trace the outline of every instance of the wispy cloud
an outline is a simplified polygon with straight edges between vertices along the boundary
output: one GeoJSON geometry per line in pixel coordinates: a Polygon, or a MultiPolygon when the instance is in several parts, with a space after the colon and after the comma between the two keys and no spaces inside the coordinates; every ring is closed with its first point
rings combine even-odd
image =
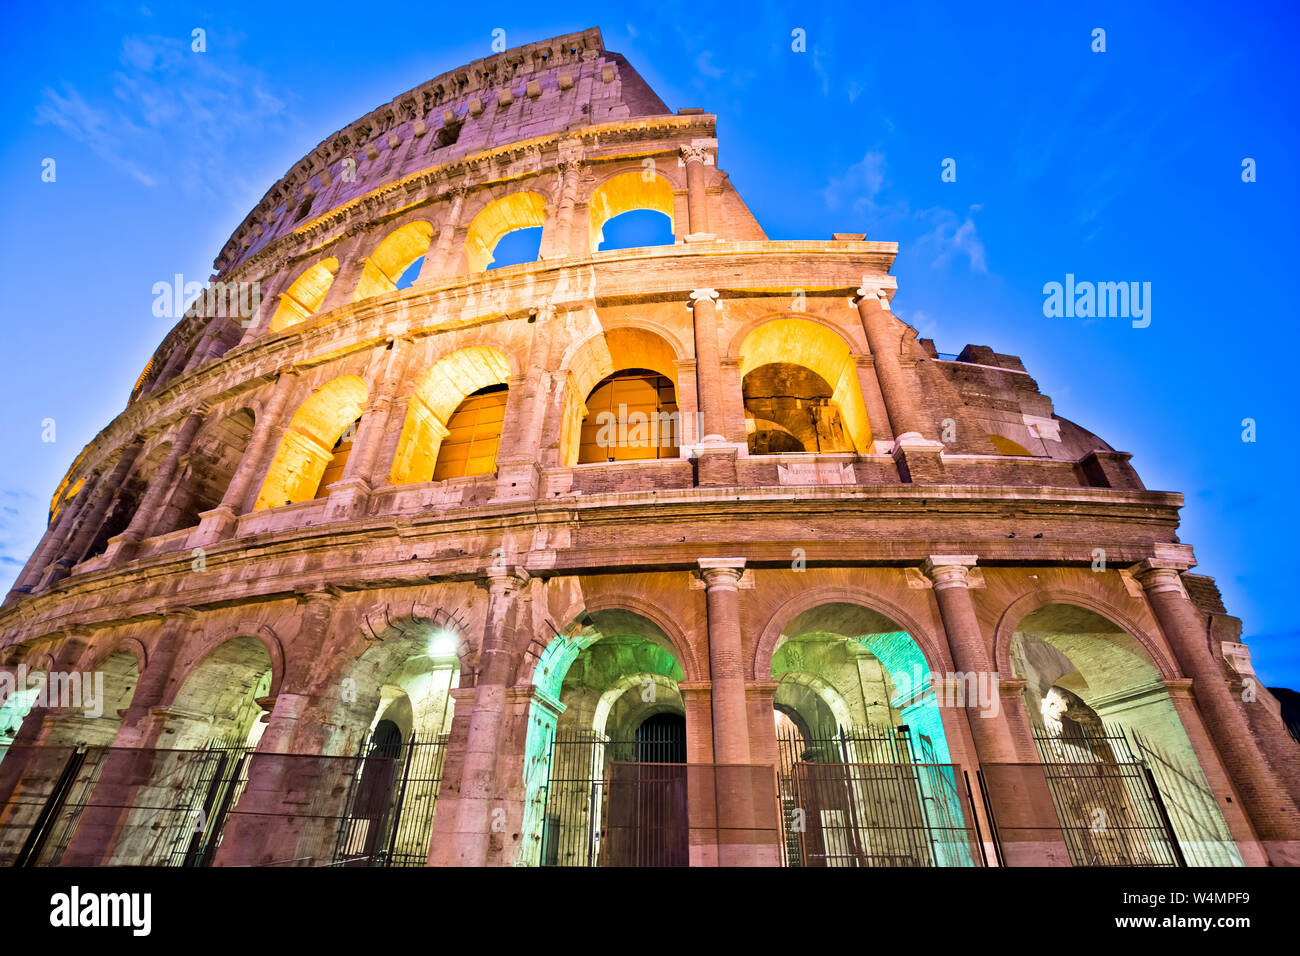
{"type": "Polygon", "coordinates": [[[243,195],[247,189],[238,170],[252,166],[262,145],[283,133],[288,120],[284,95],[272,89],[258,70],[241,59],[231,41],[219,44],[209,35],[208,52],[193,52],[187,39],[154,35],[124,37],[117,70],[109,79],[102,94],[86,95],[68,82],[45,88],[36,107],[36,122],[52,124],[84,144],[108,164],[143,185],[152,186],[170,178],[191,195],[209,194],[243,195]]]}
{"type": "Polygon", "coordinates": [[[932,223],[932,228],[916,241],[917,248],[933,255],[932,265],[942,266],[954,257],[965,257],[974,272],[987,273],[985,248],[978,234],[973,216],[981,207],[973,204],[963,217],[951,210],[941,207],[934,207],[916,212],[917,218],[932,223]]]}

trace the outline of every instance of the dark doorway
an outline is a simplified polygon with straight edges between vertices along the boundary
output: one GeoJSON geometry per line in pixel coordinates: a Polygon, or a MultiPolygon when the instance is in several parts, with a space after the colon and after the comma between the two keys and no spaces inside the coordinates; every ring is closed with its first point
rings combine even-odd
{"type": "Polygon", "coordinates": [[[637,752],[636,761],[643,763],[686,763],[686,726],[684,715],[666,712],[650,716],[639,725],[636,732],[637,752]]]}

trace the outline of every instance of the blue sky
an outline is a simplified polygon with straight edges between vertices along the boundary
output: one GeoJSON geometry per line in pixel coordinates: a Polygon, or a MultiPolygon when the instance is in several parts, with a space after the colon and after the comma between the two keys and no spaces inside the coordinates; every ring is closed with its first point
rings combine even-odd
{"type": "Polygon", "coordinates": [[[1019,356],[1059,412],[1132,454],[1148,487],[1186,494],[1180,538],[1195,545],[1201,572],[1217,577],[1230,612],[1240,617],[1264,682],[1300,686],[1300,626],[1288,609],[1300,572],[1296,510],[1292,357],[1300,344],[1288,286],[1296,271],[1300,138],[1296,120],[1296,15],[1287,3],[744,4],[666,2],[495,4],[489,14],[457,5],[377,11],[353,3],[25,4],[5,12],[0,169],[6,224],[0,239],[4,319],[0,481],[0,574],[6,588],[41,536],[51,492],[79,449],[122,409],[132,384],[172,321],[152,316],[152,285],[179,273],[201,282],[225,239],[275,180],[328,134],[428,77],[490,53],[493,29],[504,29],[509,46],[600,25],[608,47],[624,54],[672,109],[699,106],[719,115],[720,162],[771,238],[825,238],[846,231],[899,242],[897,312],[948,353],[974,342],[1019,356]],[[1128,320],[1044,318],[1042,285],[1065,277],[1152,283],[1151,326],[1136,330],[1128,320]],[[207,53],[190,52],[193,28],[207,30],[207,53]],[[957,182],[940,181],[943,159],[956,159],[957,182]],[[1242,183],[1241,162],[1256,160],[1257,182],[1242,183]],[[41,161],[56,160],[56,182],[41,182],[41,161]],[[1256,420],[1257,441],[1242,442],[1242,419],[1256,420]],[[1106,52],[1091,51],[1093,29],[1106,30],[1106,52]],[[56,441],[42,442],[42,420],[54,419],[56,441]],[[793,30],[805,30],[806,51],[792,50],[793,30]]]}

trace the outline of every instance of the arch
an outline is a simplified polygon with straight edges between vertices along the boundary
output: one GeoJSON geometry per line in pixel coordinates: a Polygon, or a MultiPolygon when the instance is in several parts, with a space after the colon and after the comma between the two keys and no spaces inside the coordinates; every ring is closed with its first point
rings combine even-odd
{"type": "Polygon", "coordinates": [[[266,698],[274,696],[272,689],[276,687],[275,664],[262,637],[242,633],[205,647],[203,653],[194,655],[191,665],[174,682],[168,708],[167,723],[174,749],[197,749],[215,738],[241,744],[253,741],[266,726],[258,721],[266,698]]]}
{"type": "Polygon", "coordinates": [[[334,280],[339,269],[339,261],[333,257],[328,257],[305,269],[289,287],[279,295],[279,302],[270,322],[270,332],[281,331],[303,321],[318,310],[334,280]]]}
{"type": "Polygon", "coordinates": [[[448,436],[448,425],[453,414],[467,397],[489,386],[508,383],[512,371],[510,362],[505,353],[490,346],[468,346],[444,356],[421,376],[409,401],[405,420],[388,478],[392,484],[406,484],[433,480],[443,439],[448,436]]]}
{"type": "Polygon", "coordinates": [[[346,431],[362,414],[368,398],[368,390],[365,381],[353,374],[331,380],[300,405],[287,427],[254,505],[254,511],[310,500],[315,497],[323,476],[334,455],[334,448],[346,431]]]}
{"type": "MultiPolygon", "coordinates": [[[[855,722],[848,704],[837,690],[825,680],[815,675],[799,671],[787,671],[782,673],[777,685],[788,682],[806,687],[825,703],[840,726],[846,730],[852,728],[855,722]]],[[[779,686],[775,694],[781,690],[779,686]]]]}
{"type": "Polygon", "coordinates": [[[588,201],[590,221],[589,226],[589,249],[595,253],[603,239],[603,226],[613,217],[637,210],[649,210],[661,213],[668,217],[672,231],[676,234],[673,187],[670,181],[659,173],[646,170],[637,170],[614,175],[601,184],[591,195],[588,201]]]}
{"type": "Polygon", "coordinates": [[[1049,587],[1034,589],[1013,600],[1000,616],[994,630],[993,661],[999,673],[1011,673],[1010,645],[1021,621],[1036,611],[1053,604],[1074,605],[1106,618],[1120,628],[1142,648],[1162,681],[1178,679],[1181,675],[1173,661],[1150,635],[1131,618],[1116,607],[1085,593],[1070,588],[1049,587]]]}
{"type": "Polygon", "coordinates": [[[396,290],[400,279],[407,269],[427,253],[433,239],[434,231],[432,224],[424,220],[416,220],[396,228],[385,237],[364,261],[362,273],[350,301],[355,302],[380,294],[396,290]]]}
{"type": "Polygon", "coordinates": [[[255,414],[251,406],[245,406],[222,416],[213,416],[200,429],[191,446],[188,475],[184,483],[176,488],[152,532],[155,536],[198,525],[201,514],[219,506],[245,452],[256,422],[255,414]]]}
{"type": "Polygon", "coordinates": [[[693,681],[706,679],[691,653],[691,645],[679,624],[661,607],[638,597],[626,594],[597,595],[571,607],[563,618],[571,623],[562,630],[563,635],[578,630],[579,619],[585,614],[593,617],[604,612],[624,611],[644,618],[655,626],[671,645],[669,649],[684,672],[684,680],[693,681]]]}
{"type": "Polygon", "coordinates": [[[673,680],[671,676],[653,672],[643,672],[636,674],[623,676],[610,688],[602,694],[596,708],[593,720],[593,728],[596,733],[605,733],[609,716],[620,697],[634,687],[642,687],[647,679],[671,698],[680,694],[677,681],[673,680]]]}
{"type": "Polygon", "coordinates": [[[210,634],[200,634],[194,644],[185,669],[178,674],[172,675],[171,695],[164,698],[163,705],[175,704],[176,694],[199,663],[221,645],[238,638],[251,638],[262,645],[270,662],[271,681],[268,693],[271,697],[279,694],[285,675],[285,659],[283,646],[275,630],[269,625],[252,621],[246,621],[222,629],[210,634]]]}
{"type": "Polygon", "coordinates": [[[647,369],[665,377],[672,383],[675,393],[678,387],[677,364],[680,354],[667,339],[652,330],[634,326],[616,326],[593,335],[574,351],[568,363],[564,387],[560,442],[562,465],[571,466],[578,462],[582,425],[588,413],[586,401],[598,384],[618,371],[629,369],[647,369]]]}
{"type": "Polygon", "coordinates": [[[834,585],[827,585],[803,591],[787,600],[771,614],[756,643],[749,679],[766,680],[771,668],[773,655],[782,642],[785,629],[800,615],[821,605],[832,604],[858,605],[891,621],[908,634],[924,658],[926,666],[933,672],[946,672],[954,669],[948,653],[915,618],[897,606],[855,589],[834,585]]]}
{"type": "Polygon", "coordinates": [[[493,261],[493,252],[501,238],[508,233],[521,229],[545,226],[546,200],[540,193],[528,190],[513,193],[489,202],[470,222],[466,232],[465,247],[469,273],[484,272],[493,261]]]}
{"type": "Polygon", "coordinates": [[[1012,456],[1032,457],[1031,453],[1022,445],[1015,441],[999,434],[987,433],[999,455],[1012,456]]]}
{"type": "Polygon", "coordinates": [[[819,375],[832,389],[831,400],[839,409],[848,436],[857,454],[868,453],[872,447],[872,433],[858,379],[856,361],[849,344],[839,332],[819,322],[803,317],[772,317],[752,328],[740,342],[738,350],[742,380],[752,371],[766,365],[784,364],[801,366],[819,375]]]}

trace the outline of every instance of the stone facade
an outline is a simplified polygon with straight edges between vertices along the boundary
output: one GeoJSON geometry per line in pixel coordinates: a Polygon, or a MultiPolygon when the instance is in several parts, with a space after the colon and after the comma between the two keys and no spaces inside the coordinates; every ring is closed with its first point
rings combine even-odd
{"type": "MultiPolygon", "coordinates": [[[[1300,755],[1266,690],[1254,686],[1239,629],[1177,535],[1180,494],[1146,490],[1124,453],[1062,417],[1016,358],[979,345],[945,357],[892,313],[894,244],[841,233],[826,241],[769,241],[719,166],[715,115],[668,108],[592,30],[501,53],[427,82],[323,141],[266,194],[218,256],[214,283],[259,284],[262,305],[253,317],[189,313],[165,339],[125,408],[81,453],[53,502],[49,529],[0,611],[0,667],[108,673],[110,706],[94,721],[37,705],[22,719],[15,742],[182,749],[236,731],[266,754],[353,754],[386,713],[408,733],[446,735],[446,761],[427,853],[433,865],[505,865],[539,861],[538,734],[632,726],[647,714],[618,695],[648,679],[664,689],[664,709],[684,716],[688,765],[777,768],[776,712],[792,713],[806,734],[820,699],[845,723],[900,723],[908,705],[880,635],[906,632],[938,689],[953,675],[997,675],[997,699],[938,707],[934,730],[958,770],[1040,762],[1030,722],[1049,687],[1063,687],[1103,719],[1158,738],[1200,770],[1240,863],[1300,863],[1300,755]],[[681,427],[678,456],[579,463],[577,434],[596,386],[630,368],[670,380],[681,427]],[[493,469],[430,481],[451,417],[469,394],[507,387],[493,469]],[[757,432],[799,444],[746,394],[750,374],[773,366],[814,372],[825,394],[769,398],[763,409],[798,407],[834,450],[754,451],[757,432]],[[616,214],[648,207],[671,218],[673,245],[599,252],[601,226],[616,214]],[[511,229],[542,226],[539,260],[488,271],[495,243],[511,229]],[[831,635],[857,664],[799,644],[800,667],[772,664],[782,647],[831,635]],[[410,660],[441,634],[453,640],[444,662],[413,671],[410,660]],[[396,287],[415,262],[417,281],[396,287]]],[[[781,850],[765,837],[691,845],[695,863],[777,863],[781,850]]],[[[68,849],[79,862],[111,862],[106,848],[122,823],[111,819],[68,849]]],[[[217,862],[265,862],[281,850],[229,832],[217,862]]],[[[1026,840],[1007,862],[1064,862],[1059,848],[1026,840]]],[[[22,786],[22,760],[0,761],[0,799],[22,786]]]]}

